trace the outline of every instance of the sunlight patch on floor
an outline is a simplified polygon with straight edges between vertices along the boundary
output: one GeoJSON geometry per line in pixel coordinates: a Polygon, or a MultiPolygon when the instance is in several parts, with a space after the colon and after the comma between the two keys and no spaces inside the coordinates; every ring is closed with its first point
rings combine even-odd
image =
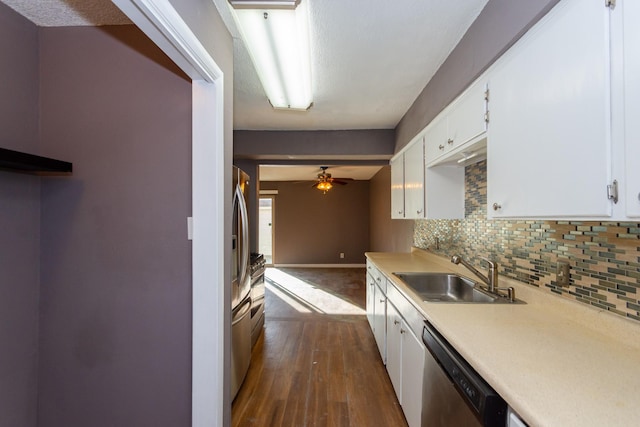
{"type": "Polygon", "coordinates": [[[365,311],[356,305],[342,298],[315,286],[294,276],[275,268],[269,268],[265,276],[266,280],[266,284],[274,294],[300,313],[315,313],[339,315],[364,315],[365,311]]]}

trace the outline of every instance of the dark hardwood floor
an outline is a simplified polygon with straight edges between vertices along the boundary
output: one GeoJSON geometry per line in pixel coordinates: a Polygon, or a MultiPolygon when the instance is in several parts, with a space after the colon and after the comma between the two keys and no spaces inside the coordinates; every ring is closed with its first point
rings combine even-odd
{"type": "Polygon", "coordinates": [[[251,365],[245,381],[232,406],[232,426],[406,426],[406,422],[379,354],[365,314],[365,269],[319,269],[267,269],[266,314],[265,328],[253,351],[251,365]]]}

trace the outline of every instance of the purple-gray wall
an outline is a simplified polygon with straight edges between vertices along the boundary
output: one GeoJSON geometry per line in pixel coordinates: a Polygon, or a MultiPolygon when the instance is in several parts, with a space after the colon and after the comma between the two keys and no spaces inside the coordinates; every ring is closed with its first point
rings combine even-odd
{"type": "Polygon", "coordinates": [[[346,185],[337,185],[326,194],[314,188],[307,182],[282,182],[261,182],[260,189],[277,189],[279,193],[275,196],[274,213],[274,229],[275,235],[274,264],[365,264],[364,252],[369,251],[369,181],[353,181],[346,185]],[[339,258],[339,252],[346,254],[344,259],[339,258]]]}
{"type": "Polygon", "coordinates": [[[42,181],[40,351],[38,415],[40,427],[85,426],[189,426],[191,422],[191,246],[187,239],[186,220],[191,210],[191,82],[134,26],[40,28],[41,141],[43,155],[54,155],[74,163],[74,175],[69,178],[42,181]]]}
{"type": "Polygon", "coordinates": [[[391,219],[391,189],[390,185],[391,175],[391,170],[390,166],[384,166],[370,181],[370,246],[369,251],[382,252],[408,252],[413,244],[413,232],[414,220],[395,219],[391,219]]]}
{"type": "MultiPolygon", "coordinates": [[[[0,171],[0,252],[0,426],[36,427],[37,418],[36,411],[37,403],[38,324],[40,223],[40,177],[0,171]]],[[[38,139],[38,31],[35,26],[14,12],[4,4],[0,3],[0,147],[39,154],[38,139]]]]}
{"type": "Polygon", "coordinates": [[[428,124],[431,120],[526,32],[533,25],[560,0],[489,0],[486,6],[454,49],[403,117],[396,128],[396,137],[395,152],[403,147],[428,124]]]}
{"type": "Polygon", "coordinates": [[[261,131],[239,130],[234,131],[234,159],[244,158],[257,159],[263,158],[286,160],[291,156],[362,156],[366,158],[388,159],[393,155],[395,132],[391,129],[382,129],[378,130],[340,130],[328,131],[324,130],[310,131],[261,131]]]}

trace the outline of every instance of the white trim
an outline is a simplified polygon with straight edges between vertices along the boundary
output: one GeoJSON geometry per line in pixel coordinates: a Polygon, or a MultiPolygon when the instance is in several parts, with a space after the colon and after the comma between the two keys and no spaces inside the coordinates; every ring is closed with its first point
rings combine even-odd
{"type": "Polygon", "coordinates": [[[224,220],[225,208],[224,115],[224,84],[223,73],[214,60],[168,0],[112,0],[146,35],[192,79],[192,202],[193,232],[192,255],[193,290],[192,359],[192,427],[211,427],[224,425],[226,409],[230,407],[224,370],[226,325],[229,309],[226,304],[224,259],[225,255],[225,235],[224,220]]]}
{"type": "Polygon", "coordinates": [[[210,83],[214,82],[223,75],[221,70],[206,49],[173,7],[168,0],[111,0],[193,80],[204,80],[210,83]]]}
{"type": "Polygon", "coordinates": [[[365,268],[367,264],[274,264],[272,268],[365,268]]]}
{"type": "Polygon", "coordinates": [[[224,132],[222,120],[223,85],[221,77],[218,84],[212,84],[202,81],[192,81],[193,103],[193,134],[192,153],[194,238],[192,248],[193,281],[192,366],[192,426],[196,427],[223,425],[225,405],[231,405],[226,400],[224,373],[225,339],[225,308],[226,297],[224,283],[224,206],[225,182],[218,175],[224,168],[223,144],[217,145],[211,141],[222,141],[224,132]]]}

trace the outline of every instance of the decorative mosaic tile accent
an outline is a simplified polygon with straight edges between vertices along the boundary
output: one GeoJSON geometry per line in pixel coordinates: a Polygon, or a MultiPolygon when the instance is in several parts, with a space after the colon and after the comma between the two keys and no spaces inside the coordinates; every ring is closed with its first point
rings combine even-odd
{"type": "Polygon", "coordinates": [[[482,266],[478,256],[483,256],[499,263],[499,273],[563,297],[570,298],[640,322],[640,224],[623,222],[549,221],[541,220],[487,220],[486,161],[466,167],[465,173],[465,220],[416,220],[414,228],[414,246],[421,248],[426,248],[447,256],[457,253],[477,266],[482,266]],[[561,287],[556,282],[556,269],[558,261],[568,261],[570,265],[570,287],[561,287]],[[436,250],[436,238],[440,247],[436,250]]]}

